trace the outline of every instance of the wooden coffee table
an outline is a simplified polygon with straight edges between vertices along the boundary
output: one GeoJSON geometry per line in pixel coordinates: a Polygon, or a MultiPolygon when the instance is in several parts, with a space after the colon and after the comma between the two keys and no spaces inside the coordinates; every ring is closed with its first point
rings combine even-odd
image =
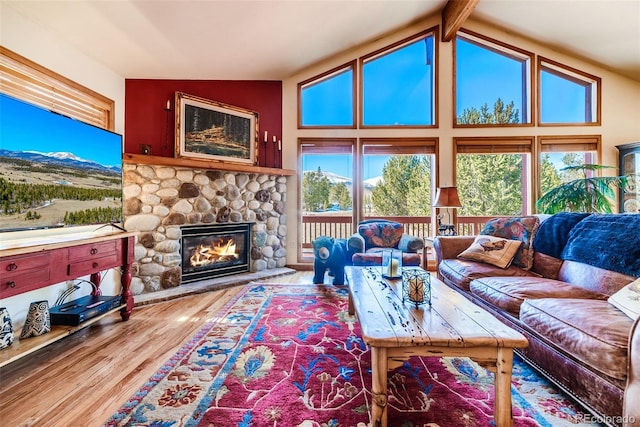
{"type": "Polygon", "coordinates": [[[355,267],[347,266],[346,273],[349,289],[349,313],[357,315],[361,326],[363,339],[371,347],[372,367],[372,427],[387,426],[387,371],[401,365],[403,361],[413,356],[451,357],[468,357],[494,373],[495,400],[494,405],[494,419],[497,427],[512,426],[511,384],[513,348],[525,348],[529,344],[524,336],[500,322],[489,313],[437,279],[431,278],[432,306],[424,305],[418,308],[402,301],[401,279],[383,279],[379,267],[355,267]]]}

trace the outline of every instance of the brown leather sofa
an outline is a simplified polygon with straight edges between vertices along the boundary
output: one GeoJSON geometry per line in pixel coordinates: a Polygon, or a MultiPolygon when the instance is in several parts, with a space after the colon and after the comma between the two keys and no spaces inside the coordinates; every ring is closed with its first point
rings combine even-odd
{"type": "MultiPolygon", "coordinates": [[[[638,320],[634,321],[607,301],[609,296],[636,279],[636,275],[629,275],[574,260],[569,260],[534,251],[532,268],[528,270],[512,265],[504,269],[489,264],[457,258],[459,254],[474,242],[474,236],[438,236],[434,241],[438,276],[445,283],[492,313],[503,322],[525,335],[529,341],[529,348],[517,350],[521,357],[572,397],[594,416],[594,420],[610,425],[640,426],[640,328],[638,320]]],[[[640,247],[640,233],[637,229],[624,237],[640,247]]],[[[607,249],[616,252],[615,242],[606,241],[607,249]]],[[[570,230],[565,230],[568,240],[570,230]]]]}

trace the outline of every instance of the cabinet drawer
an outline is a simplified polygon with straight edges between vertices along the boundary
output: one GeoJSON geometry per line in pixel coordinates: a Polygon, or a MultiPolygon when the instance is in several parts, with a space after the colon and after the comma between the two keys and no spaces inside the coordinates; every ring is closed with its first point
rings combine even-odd
{"type": "Polygon", "coordinates": [[[116,253],[117,244],[116,240],[92,244],[68,248],[69,260],[72,262],[90,258],[99,257],[116,253]]]}
{"type": "Polygon", "coordinates": [[[82,261],[73,262],[69,262],[67,274],[75,277],[93,273],[108,269],[119,265],[118,262],[118,257],[116,253],[110,255],[99,257],[94,256],[90,259],[82,261]]]}
{"type": "Polygon", "coordinates": [[[3,280],[12,277],[21,276],[30,271],[35,270],[41,270],[48,269],[50,260],[50,253],[45,253],[20,256],[3,259],[0,263],[0,278],[3,280]]]}
{"type": "Polygon", "coordinates": [[[5,298],[35,289],[39,288],[43,283],[47,283],[50,278],[50,272],[48,267],[46,268],[38,269],[25,272],[24,271],[20,274],[9,277],[3,276],[0,282],[0,298],[5,298]]]}

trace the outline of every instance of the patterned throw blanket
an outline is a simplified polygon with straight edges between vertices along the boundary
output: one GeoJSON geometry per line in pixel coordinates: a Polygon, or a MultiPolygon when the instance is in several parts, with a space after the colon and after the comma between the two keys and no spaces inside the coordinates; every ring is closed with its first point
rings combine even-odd
{"type": "Polygon", "coordinates": [[[608,270],[614,271],[636,277],[640,277],[640,215],[634,214],[593,214],[578,222],[571,230],[568,241],[562,253],[562,259],[580,262],[608,270]]]}

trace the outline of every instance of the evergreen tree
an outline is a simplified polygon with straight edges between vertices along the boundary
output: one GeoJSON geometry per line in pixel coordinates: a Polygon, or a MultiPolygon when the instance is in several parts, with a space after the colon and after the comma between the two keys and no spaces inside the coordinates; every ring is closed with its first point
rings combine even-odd
{"type": "Polygon", "coordinates": [[[409,155],[411,156],[392,156],[383,167],[383,178],[373,190],[371,196],[373,211],[376,215],[400,216],[415,215],[421,215],[430,208],[430,173],[428,159],[424,156],[409,155]]]}
{"type": "Polygon", "coordinates": [[[346,184],[342,182],[335,185],[331,188],[331,201],[338,204],[342,210],[346,210],[351,209],[353,205],[353,201],[346,184]]]}
{"type": "Polygon", "coordinates": [[[303,204],[305,210],[313,212],[321,211],[327,208],[329,201],[331,182],[321,171],[320,166],[316,172],[305,172],[304,175],[302,184],[303,204]]]}

